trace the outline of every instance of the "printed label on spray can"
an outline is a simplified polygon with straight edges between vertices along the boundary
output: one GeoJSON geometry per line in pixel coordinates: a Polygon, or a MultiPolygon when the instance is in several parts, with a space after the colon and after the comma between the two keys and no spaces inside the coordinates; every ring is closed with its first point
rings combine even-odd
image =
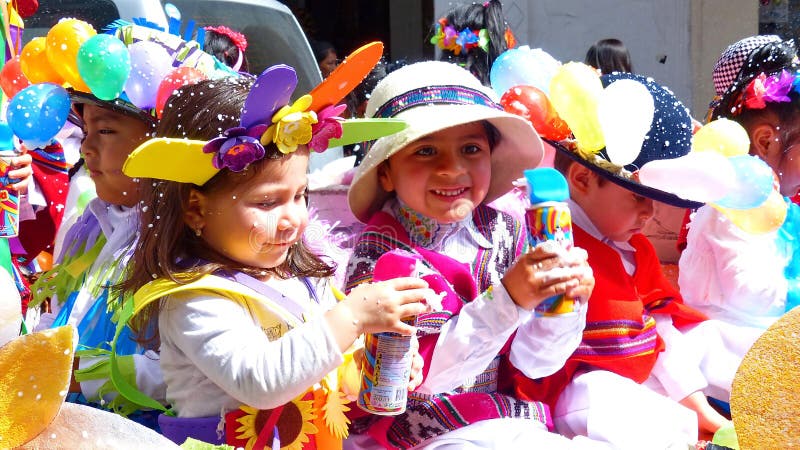
{"type": "MultiPolygon", "coordinates": [[[[365,339],[365,358],[362,368],[361,387],[357,402],[358,406],[369,413],[381,415],[395,415],[403,413],[406,407],[411,367],[413,355],[411,349],[411,336],[405,336],[395,333],[387,333],[366,334],[365,339]]],[[[413,326],[416,319],[403,320],[413,326]]]]}
{"type": "MultiPolygon", "coordinates": [[[[572,224],[570,211],[566,202],[542,202],[526,209],[526,221],[530,246],[533,247],[546,241],[553,241],[558,243],[566,250],[571,249],[574,245],[573,241],[572,224]]],[[[538,315],[550,316],[574,312],[575,299],[569,298],[564,295],[558,295],[547,299],[540,303],[535,309],[538,315]]]]}
{"type": "Polygon", "coordinates": [[[0,238],[8,238],[17,236],[19,228],[19,192],[8,187],[19,180],[9,179],[8,173],[12,168],[11,163],[12,159],[17,153],[13,151],[4,151],[0,153],[0,238]]]}

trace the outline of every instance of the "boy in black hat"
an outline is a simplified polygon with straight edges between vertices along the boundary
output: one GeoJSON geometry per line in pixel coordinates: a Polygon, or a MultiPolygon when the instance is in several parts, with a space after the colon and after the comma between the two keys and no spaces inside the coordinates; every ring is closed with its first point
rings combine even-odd
{"type": "Polygon", "coordinates": [[[638,81],[653,95],[655,109],[653,122],[636,159],[624,167],[614,164],[604,151],[588,155],[558,144],[555,167],[565,175],[569,185],[575,245],[587,250],[597,284],[588,304],[587,320],[582,342],[560,371],[544,379],[530,380],[517,373],[514,388],[519,396],[535,399],[545,399],[551,406],[557,431],[568,436],[581,435],[608,442],[616,448],[666,448],[696,443],[699,431],[712,433],[728,422],[710,406],[705,396],[707,392],[727,399],[738,361],[720,349],[717,325],[702,314],[684,305],[680,294],[664,276],[655,249],[641,231],[653,214],[654,200],[681,207],[691,207],[694,203],[640,183],[636,171],[647,162],[684,156],[691,150],[691,119],[686,109],[671,92],[648,79],[630,73],[603,76],[604,85],[623,78],[638,81]],[[712,365],[718,372],[707,370],[712,365]]]}

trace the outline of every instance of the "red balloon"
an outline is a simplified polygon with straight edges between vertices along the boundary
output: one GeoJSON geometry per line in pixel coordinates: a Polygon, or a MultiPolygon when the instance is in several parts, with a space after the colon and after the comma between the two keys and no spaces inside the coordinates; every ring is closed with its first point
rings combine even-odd
{"type": "Polygon", "coordinates": [[[528,120],[542,137],[557,141],[565,139],[571,135],[571,131],[566,123],[561,119],[544,92],[534,86],[520,85],[511,88],[502,95],[500,103],[507,112],[518,115],[528,120]]]}
{"type": "Polygon", "coordinates": [[[5,95],[9,98],[11,98],[24,88],[28,87],[30,83],[23,73],[21,69],[19,56],[16,56],[7,62],[0,71],[0,87],[5,95]]]}
{"type": "Polygon", "coordinates": [[[182,87],[196,83],[207,79],[206,75],[198,69],[190,67],[179,67],[170,71],[159,84],[156,101],[156,105],[157,117],[161,117],[168,98],[172,95],[174,91],[182,87]]]}

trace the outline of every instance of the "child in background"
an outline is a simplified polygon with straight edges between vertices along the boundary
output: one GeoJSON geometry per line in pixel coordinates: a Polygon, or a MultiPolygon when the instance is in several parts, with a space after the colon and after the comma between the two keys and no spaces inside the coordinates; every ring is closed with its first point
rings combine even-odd
{"type": "MultiPolygon", "coordinates": [[[[691,218],[687,239],[687,246],[680,259],[679,285],[686,302],[709,316],[741,327],[745,330],[750,327],[766,329],[786,311],[797,305],[800,300],[800,258],[797,231],[800,209],[787,199],[788,213],[783,225],[778,231],[761,234],[751,234],[742,230],[711,206],[703,206],[691,218]]],[[[800,189],[800,109],[800,94],[792,81],[797,79],[799,67],[795,48],[791,41],[782,41],[778,36],[753,36],[741,40],[728,47],[714,68],[714,82],[719,97],[712,106],[711,119],[723,117],[736,121],[744,127],[750,137],[750,153],[764,160],[778,176],[782,196],[793,197],[800,189]],[[756,86],[769,87],[768,91],[760,93],[756,86]]]]}
{"type": "Polygon", "coordinates": [[[347,290],[371,282],[375,263],[382,254],[395,248],[417,253],[425,261],[426,278],[434,289],[445,293],[442,310],[418,317],[420,352],[425,359],[423,385],[409,395],[407,411],[397,416],[369,416],[357,420],[354,430],[363,434],[348,441],[351,448],[519,448],[534,445],[546,448],[592,447],[590,442],[573,442],[548,432],[549,414],[545,406],[497,393],[499,359],[509,357],[534,377],[555,372],[574,349],[583,329],[585,307],[580,303],[576,312],[557,317],[534,317],[531,310],[547,297],[563,293],[587,300],[594,281],[580,249],[564,255],[540,247],[523,255],[526,239],[520,222],[485,205],[508,189],[524,168],[535,167],[542,158],[542,143],[531,126],[523,119],[505,112],[496,104],[496,96],[467,71],[445,62],[423,62],[399,68],[383,79],[372,93],[367,106],[367,117],[404,119],[410,126],[404,131],[375,141],[358,168],[347,197],[352,213],[367,226],[356,245],[348,267],[347,290]],[[519,328],[516,338],[509,344],[510,336],[519,328]]]}
{"type": "Polygon", "coordinates": [[[601,71],[602,74],[609,74],[615,72],[625,72],[629,73],[633,72],[630,54],[623,42],[617,39],[610,38],[599,40],[588,49],[585,59],[585,63],[601,71]]]}
{"type": "Polygon", "coordinates": [[[161,431],[179,444],[189,436],[209,442],[259,448],[277,438],[283,448],[336,448],[347,433],[345,370],[345,353],[361,333],[388,331],[409,334],[414,330],[400,319],[429,310],[423,297],[433,294],[422,280],[406,278],[365,286],[336,303],[328,278],[334,269],[309,250],[303,236],[309,218],[306,205],[309,146],[324,151],[331,127],[339,123],[323,109],[317,117],[308,109],[310,95],[285,106],[297,82],[295,71],[286,65],[268,68],[257,80],[233,79],[198,83],[178,91],[171,99],[156,134],[175,138],[154,138],[129,157],[125,173],[154,178],[147,185],[141,232],[126,290],[134,294],[136,329],[158,331],[141,336],[159,348],[168,398],[175,416],[160,416],[161,431]],[[223,439],[215,432],[224,423],[223,439]]]}
{"type": "Polygon", "coordinates": [[[478,2],[458,4],[432,25],[430,42],[442,49],[441,60],[457,64],[467,69],[486,86],[490,86],[490,70],[496,58],[505,51],[516,46],[516,40],[504,17],[501,2],[497,0],[492,0],[482,3],[478,2]]]}
{"type": "MultiPolygon", "coordinates": [[[[38,302],[49,301],[51,312],[43,314],[38,329],[70,324],[75,325],[79,333],[79,343],[71,402],[95,402],[124,414],[136,411],[139,407],[116,395],[115,388],[111,381],[108,354],[109,342],[113,340],[118,309],[124,299],[110,292],[110,288],[123,280],[137,235],[140,192],[140,182],[122,174],[122,167],[129,153],[148,138],[155,129],[156,120],[153,108],[139,108],[122,97],[106,102],[89,93],[73,91],[70,96],[82,122],[84,138],[81,144],[81,152],[98,196],[88,204],[84,213],[66,233],[63,250],[57,257],[56,266],[42,276],[32,289],[38,302]]],[[[131,38],[129,42],[154,41],[173,46],[170,53],[177,62],[202,71],[209,76],[215,76],[218,70],[232,74],[212,57],[199,50],[199,45],[159,31],[134,25],[123,25],[115,31],[131,38]],[[184,52],[191,52],[191,57],[185,58],[184,52]]],[[[165,387],[161,376],[157,354],[147,351],[133,342],[127,329],[119,345],[124,375],[152,397],[164,402],[165,387]]],[[[144,424],[155,427],[154,420],[144,424]]]]}
{"type": "Polygon", "coordinates": [[[247,40],[244,34],[233,30],[224,25],[213,27],[211,26],[205,27],[205,36],[203,50],[215,57],[233,70],[239,72],[248,72],[248,63],[245,54],[248,44],[247,40]]]}
{"type": "Polygon", "coordinates": [[[683,446],[697,442],[698,432],[712,433],[728,422],[706,401],[706,392],[727,400],[733,377],[741,359],[729,351],[724,338],[727,328],[684,305],[679,294],[664,276],[654,248],[641,231],[653,212],[653,200],[680,207],[691,207],[697,204],[639,183],[636,170],[650,161],[674,158],[687,154],[691,148],[691,120],[686,109],[671,92],[649,79],[631,74],[618,73],[601,77],[605,85],[622,78],[641,82],[654,97],[655,111],[651,128],[636,160],[625,168],[615,165],[602,153],[593,154],[588,160],[578,151],[559,146],[555,167],[566,176],[569,186],[575,244],[587,249],[591,266],[597,279],[595,290],[589,302],[583,342],[559,372],[540,381],[517,377],[515,392],[528,398],[546,399],[554,409],[556,429],[567,436],[582,435],[607,442],[620,449],[667,448],[671,445],[683,446]]]}

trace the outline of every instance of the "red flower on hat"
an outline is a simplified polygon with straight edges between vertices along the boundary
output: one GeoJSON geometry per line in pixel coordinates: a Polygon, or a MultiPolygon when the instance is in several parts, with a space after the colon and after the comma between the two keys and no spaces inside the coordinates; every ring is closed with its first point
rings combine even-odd
{"type": "Polygon", "coordinates": [[[766,75],[762,72],[758,77],[754,78],[748,85],[745,90],[745,96],[744,103],[747,108],[754,109],[762,109],[766,107],[766,103],[764,97],[766,90],[765,84],[766,80],[766,75]]]}

